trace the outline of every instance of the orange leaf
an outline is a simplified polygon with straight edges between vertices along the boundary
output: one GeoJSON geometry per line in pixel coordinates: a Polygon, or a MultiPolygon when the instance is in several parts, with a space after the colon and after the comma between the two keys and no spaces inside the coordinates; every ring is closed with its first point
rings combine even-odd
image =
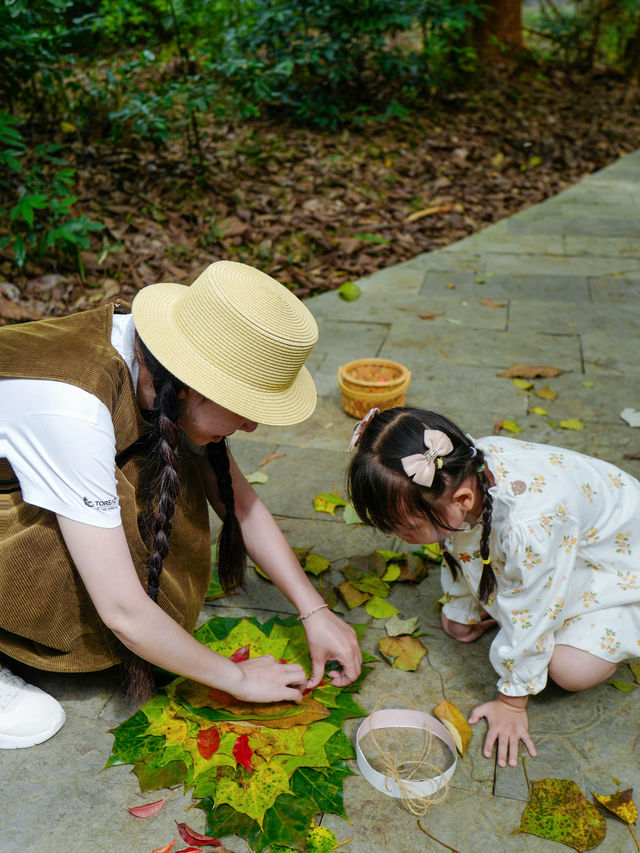
{"type": "Polygon", "coordinates": [[[505,307],[506,303],[496,301],[492,299],[483,299],[479,301],[479,304],[488,307],[494,308],[498,308],[505,307]]]}
{"type": "Polygon", "coordinates": [[[154,849],[151,853],[170,853],[173,847],[177,844],[178,840],[176,837],[175,839],[169,843],[161,847],[154,849]]]}
{"type": "Polygon", "coordinates": [[[418,313],[418,315],[421,319],[428,320],[432,320],[436,317],[438,316],[442,316],[442,312],[429,312],[425,313],[418,313]]]}

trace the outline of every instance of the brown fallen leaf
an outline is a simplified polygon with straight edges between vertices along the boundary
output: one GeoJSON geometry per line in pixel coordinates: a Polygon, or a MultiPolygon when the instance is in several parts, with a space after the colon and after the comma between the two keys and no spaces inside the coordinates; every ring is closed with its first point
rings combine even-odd
{"type": "Polygon", "coordinates": [[[506,303],[502,302],[498,302],[492,299],[483,299],[479,300],[479,304],[488,307],[494,308],[498,308],[505,307],[506,303]]]}
{"type": "Polygon", "coordinates": [[[425,313],[418,313],[418,315],[421,319],[428,320],[432,320],[436,317],[438,316],[442,316],[442,312],[429,312],[425,313]]]}
{"type": "Polygon", "coordinates": [[[286,457],[286,454],[283,452],[274,453],[270,454],[265,457],[258,463],[258,467],[261,467],[276,459],[286,457]]]}
{"type": "Polygon", "coordinates": [[[434,709],[434,714],[443,724],[448,729],[461,756],[465,755],[472,737],[472,729],[466,718],[454,704],[444,700],[434,709]]]}
{"type": "Polygon", "coordinates": [[[640,451],[637,451],[639,452],[624,454],[623,458],[632,460],[636,460],[640,459],[640,451]]]}
{"type": "Polygon", "coordinates": [[[501,419],[495,422],[493,426],[492,434],[495,435],[499,435],[501,430],[503,426],[503,420],[501,419]]]}
{"type": "Polygon", "coordinates": [[[43,316],[39,313],[27,308],[19,303],[6,298],[0,295],[0,316],[6,319],[16,321],[37,320],[43,316]]]}
{"type": "Polygon", "coordinates": [[[527,379],[531,379],[539,377],[548,378],[555,377],[565,372],[561,369],[546,365],[529,365],[516,363],[506,370],[495,375],[501,377],[512,378],[517,377],[527,379]]]}

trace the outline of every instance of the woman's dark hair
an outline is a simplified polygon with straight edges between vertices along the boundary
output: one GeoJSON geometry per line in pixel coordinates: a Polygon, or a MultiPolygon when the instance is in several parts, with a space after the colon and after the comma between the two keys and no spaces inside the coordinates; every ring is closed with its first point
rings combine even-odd
{"type": "MultiPolygon", "coordinates": [[[[404,407],[390,409],[375,416],[361,438],[357,452],[348,469],[348,489],[351,502],[363,522],[382,531],[390,533],[403,524],[409,515],[421,515],[433,525],[454,532],[443,513],[447,501],[440,500],[454,492],[468,477],[474,477],[482,499],[480,555],[482,559],[489,561],[492,503],[483,453],[454,423],[442,415],[422,409],[404,407]],[[453,450],[442,458],[442,467],[436,466],[432,485],[428,487],[416,484],[403,470],[401,458],[414,454],[425,453],[424,429],[438,430],[446,434],[452,442],[453,450]]],[[[490,562],[485,562],[477,594],[484,603],[496,586],[496,579],[490,562]]],[[[461,569],[454,557],[443,546],[443,554],[454,579],[461,569]]]]}
{"type": "MultiPolygon", "coordinates": [[[[187,386],[170,373],[153,355],[137,335],[136,342],[142,360],[150,373],[155,394],[152,410],[148,415],[152,425],[147,441],[148,464],[145,488],[145,506],[139,520],[140,531],[151,549],[145,565],[148,574],[147,593],[153,601],[157,602],[164,560],[169,552],[169,541],[180,488],[180,457],[182,438],[178,422],[181,411],[180,392],[188,390],[187,386]]],[[[207,445],[207,454],[216,476],[219,490],[226,510],[219,538],[219,568],[221,584],[226,591],[242,584],[246,562],[246,553],[236,513],[226,440],[207,445]]],[[[127,650],[126,665],[128,678],[127,697],[138,706],[149,698],[153,689],[153,672],[150,664],[127,650]]]]}

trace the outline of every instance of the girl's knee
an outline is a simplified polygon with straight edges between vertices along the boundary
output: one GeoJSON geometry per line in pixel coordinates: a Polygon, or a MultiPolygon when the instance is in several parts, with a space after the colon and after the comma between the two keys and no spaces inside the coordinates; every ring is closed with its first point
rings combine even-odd
{"type": "Polygon", "coordinates": [[[612,663],[582,650],[569,646],[560,644],[555,647],[548,669],[550,676],[556,684],[568,691],[579,691],[596,685],[610,678],[615,672],[617,668],[617,663],[612,663]]]}

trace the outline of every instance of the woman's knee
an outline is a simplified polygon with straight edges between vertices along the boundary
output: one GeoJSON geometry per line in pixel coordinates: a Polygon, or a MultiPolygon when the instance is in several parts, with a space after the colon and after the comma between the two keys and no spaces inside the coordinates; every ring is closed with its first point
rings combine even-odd
{"type": "Polygon", "coordinates": [[[566,645],[559,644],[555,647],[548,669],[550,676],[556,684],[568,691],[579,691],[596,685],[611,677],[617,669],[617,663],[610,662],[582,650],[566,645]]]}

